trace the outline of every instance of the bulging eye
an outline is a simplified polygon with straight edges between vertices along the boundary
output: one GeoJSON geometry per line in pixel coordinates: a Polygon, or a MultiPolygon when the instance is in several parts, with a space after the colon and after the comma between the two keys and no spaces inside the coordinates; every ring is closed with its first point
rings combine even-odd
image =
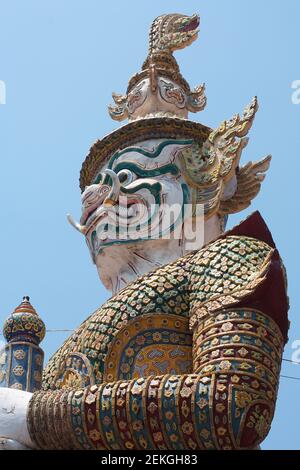
{"type": "Polygon", "coordinates": [[[131,171],[127,169],[122,169],[124,170],[121,170],[117,173],[119,180],[122,185],[130,184],[135,178],[135,176],[131,171]]]}

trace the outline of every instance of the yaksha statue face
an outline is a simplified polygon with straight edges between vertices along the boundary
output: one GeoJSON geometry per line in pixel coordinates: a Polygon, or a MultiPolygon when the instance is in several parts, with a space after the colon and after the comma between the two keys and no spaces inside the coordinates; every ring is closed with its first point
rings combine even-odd
{"type": "Polygon", "coordinates": [[[182,227],[185,207],[190,200],[190,192],[188,186],[183,177],[180,165],[180,160],[184,152],[191,148],[193,141],[170,139],[150,139],[126,148],[115,153],[101,171],[97,177],[94,184],[87,187],[82,194],[82,212],[81,223],[85,228],[85,232],[90,250],[94,260],[107,246],[135,243],[150,240],[168,238],[178,227],[182,227]],[[173,221],[169,216],[169,210],[173,210],[173,221]]]}
{"type": "Polygon", "coordinates": [[[82,214],[79,225],[72,222],[85,236],[93,261],[97,265],[101,279],[107,287],[114,290],[119,278],[120,285],[125,285],[128,281],[128,270],[138,273],[146,272],[153,262],[161,264],[170,260],[171,252],[175,259],[188,250],[203,245],[203,205],[196,205],[196,199],[193,195],[195,191],[188,183],[185,174],[189,159],[197,149],[195,140],[187,138],[150,138],[118,150],[101,167],[92,184],[87,186],[82,194],[82,214]],[[126,270],[120,278],[111,272],[115,261],[118,265],[117,271],[126,259],[126,270]],[[109,258],[110,268],[106,265],[109,258]]]}
{"type": "Polygon", "coordinates": [[[131,78],[125,95],[112,94],[116,105],[109,107],[110,116],[117,120],[128,118],[129,123],[94,144],[82,167],[80,180],[82,192],[82,215],[79,224],[69,217],[71,223],[84,234],[94,263],[105,286],[114,293],[138,276],[180,257],[191,250],[201,248],[204,244],[219,236],[224,229],[227,215],[246,208],[259,191],[261,182],[269,165],[270,158],[239,168],[239,162],[242,151],[248,141],[246,136],[253,122],[258,106],[256,98],[246,108],[242,116],[236,115],[229,121],[224,121],[216,131],[187,119],[189,111],[195,112],[204,109],[206,102],[203,84],[192,91],[180,72],[172,51],[185,47],[194,41],[198,34],[199,18],[196,14],[191,17],[175,14],[158,17],[153,23],[150,31],[149,54],[140,72],[131,78]]]}

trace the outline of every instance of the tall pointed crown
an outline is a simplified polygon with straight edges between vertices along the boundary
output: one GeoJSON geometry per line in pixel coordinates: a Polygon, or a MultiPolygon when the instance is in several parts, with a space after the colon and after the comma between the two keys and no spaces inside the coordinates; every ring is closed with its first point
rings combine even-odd
{"type": "MultiPolygon", "coordinates": [[[[110,116],[115,120],[132,119],[130,111],[130,95],[138,85],[145,79],[149,79],[152,93],[156,92],[158,85],[158,77],[163,77],[168,79],[181,88],[185,95],[184,104],[187,111],[195,112],[203,110],[206,104],[205,92],[205,86],[201,85],[192,90],[189,85],[180,72],[179,66],[173,54],[175,50],[182,49],[188,46],[197,39],[199,30],[200,19],[197,14],[190,16],[174,13],[157,17],[153,22],[150,29],[149,38],[149,48],[148,55],[142,66],[142,70],[134,75],[130,80],[127,89],[126,95],[122,95],[113,93],[113,97],[115,105],[109,107],[110,116]]],[[[135,101],[138,99],[136,95],[133,99],[135,101]]],[[[172,92],[178,93],[173,88],[172,92]]]]}
{"type": "Polygon", "coordinates": [[[156,18],[153,22],[150,31],[149,52],[140,72],[133,76],[129,82],[126,96],[112,94],[116,105],[108,107],[112,118],[119,121],[128,118],[129,122],[96,142],[91,148],[82,166],[80,177],[80,187],[83,192],[87,186],[95,183],[102,167],[114,153],[129,145],[149,139],[158,138],[175,138],[182,137],[194,140],[194,144],[181,153],[181,166],[186,180],[195,190],[197,203],[206,203],[208,208],[206,214],[212,215],[216,210],[221,218],[247,208],[258,194],[271,160],[270,155],[260,161],[239,166],[241,155],[248,141],[247,135],[253,123],[258,107],[258,102],[256,96],[245,109],[242,115],[234,115],[231,119],[223,121],[219,127],[214,130],[200,123],[188,120],[188,111],[196,112],[204,109],[206,101],[204,84],[191,91],[189,85],[181,74],[176,60],[173,55],[174,51],[190,45],[198,36],[200,19],[198,15],[167,14],[156,18]]]}
{"type": "Polygon", "coordinates": [[[134,75],[129,82],[127,90],[127,94],[134,87],[136,83],[146,76],[150,78],[159,74],[169,78],[182,86],[185,91],[190,92],[190,86],[181,74],[178,64],[172,53],[176,50],[181,49],[186,47],[196,40],[198,36],[200,20],[199,16],[195,14],[190,17],[179,14],[168,14],[156,18],[151,25],[149,36],[149,50],[148,55],[142,66],[142,71],[134,75]]]}

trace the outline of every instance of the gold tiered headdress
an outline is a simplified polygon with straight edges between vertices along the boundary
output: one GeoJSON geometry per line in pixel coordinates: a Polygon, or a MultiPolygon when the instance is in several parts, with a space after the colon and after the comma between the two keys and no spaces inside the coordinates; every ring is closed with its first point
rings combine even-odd
{"type": "Polygon", "coordinates": [[[179,14],[169,14],[158,17],[154,20],[150,29],[149,38],[149,50],[148,55],[142,66],[142,70],[134,75],[129,82],[126,95],[122,95],[114,93],[112,95],[115,102],[115,106],[109,106],[109,112],[111,117],[115,120],[121,121],[131,116],[128,112],[128,98],[133,89],[143,80],[147,78],[150,80],[152,92],[155,92],[157,88],[157,77],[163,77],[168,78],[182,88],[187,97],[186,105],[187,111],[196,112],[203,110],[206,104],[205,89],[204,83],[192,90],[189,85],[180,72],[179,66],[173,54],[173,51],[184,48],[197,39],[199,30],[200,19],[198,15],[187,16],[179,14]]]}
{"type": "Polygon", "coordinates": [[[81,190],[94,182],[103,164],[119,149],[152,138],[179,138],[191,139],[194,143],[181,157],[182,170],[190,186],[195,189],[197,202],[206,202],[209,195],[211,209],[208,214],[217,212],[220,217],[243,210],[250,205],[253,198],[258,194],[271,160],[270,156],[258,162],[251,162],[240,168],[239,163],[242,151],[248,143],[247,134],[253,123],[258,106],[256,96],[246,108],[242,116],[236,115],[231,119],[225,121],[215,130],[187,119],[187,111],[197,112],[203,109],[206,103],[205,88],[202,84],[193,91],[181,74],[173,52],[189,45],[198,37],[200,19],[198,15],[187,16],[179,14],[169,14],[157,17],[152,24],[150,31],[148,55],[140,71],[130,79],[126,95],[113,94],[115,105],[109,107],[110,116],[116,120],[129,119],[129,123],[116,130],[94,144],[82,167],[80,178],[81,190]],[[161,85],[161,81],[165,81],[166,91],[170,102],[180,103],[179,94],[184,97],[182,105],[186,112],[186,118],[179,112],[174,114],[159,112],[155,109],[148,114],[139,114],[130,112],[130,103],[135,100],[143,101],[139,109],[148,103],[151,110],[157,96],[157,88],[161,85]],[[140,99],[143,91],[143,100],[140,99]]]}

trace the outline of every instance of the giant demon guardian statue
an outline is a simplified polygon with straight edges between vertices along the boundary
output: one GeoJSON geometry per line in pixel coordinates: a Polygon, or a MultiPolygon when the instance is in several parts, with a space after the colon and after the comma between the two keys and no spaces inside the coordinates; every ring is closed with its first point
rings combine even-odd
{"type": "Polygon", "coordinates": [[[10,446],[21,444],[29,448],[56,449],[254,449],[264,440],[270,429],[275,407],[283,349],[288,332],[286,281],[284,268],[269,231],[259,213],[255,213],[232,230],[224,232],[228,215],[246,209],[259,191],[271,158],[239,167],[239,161],[258,107],[255,97],[240,118],[238,114],[214,130],[188,119],[188,112],[202,111],[206,103],[203,84],[192,90],[181,74],[173,52],[191,44],[198,35],[199,17],[171,14],[155,18],[150,31],[149,52],[141,71],[130,79],[126,95],[113,94],[115,105],[108,107],[111,118],[118,120],[129,119],[127,123],[94,144],[82,167],[80,179],[82,194],[82,214],[79,223],[69,216],[70,222],[84,235],[92,257],[103,283],[114,295],[85,320],[53,356],[44,370],[41,390],[31,393],[10,388],[0,388],[0,434],[7,438],[10,446]],[[15,413],[4,412],[13,408],[15,413]]]}

